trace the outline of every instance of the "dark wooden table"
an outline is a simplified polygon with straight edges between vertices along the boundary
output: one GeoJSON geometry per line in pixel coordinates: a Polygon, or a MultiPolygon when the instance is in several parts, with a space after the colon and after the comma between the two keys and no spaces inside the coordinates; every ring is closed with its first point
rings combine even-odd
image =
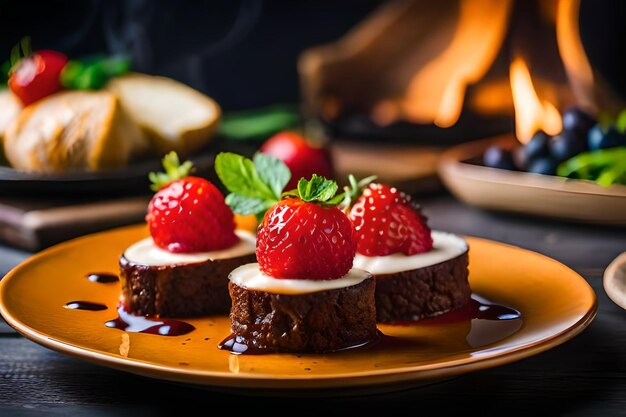
{"type": "MultiPolygon", "coordinates": [[[[446,193],[419,197],[433,228],[501,241],[533,250],[554,258],[580,273],[593,286],[598,298],[599,308],[597,316],[587,329],[571,340],[544,353],[509,364],[467,374],[432,384],[386,394],[323,398],[276,398],[244,396],[148,379],[79,360],[44,348],[18,335],[5,323],[0,324],[0,416],[27,415],[164,415],[194,408],[204,415],[220,414],[255,415],[258,410],[264,413],[314,414],[374,410],[378,407],[408,415],[424,414],[429,410],[436,415],[535,415],[626,416],[626,313],[606,296],[602,284],[603,272],[609,262],[626,249],[626,229],[575,224],[487,212],[466,206],[446,193]]],[[[31,254],[0,246],[0,276],[31,254]]]]}

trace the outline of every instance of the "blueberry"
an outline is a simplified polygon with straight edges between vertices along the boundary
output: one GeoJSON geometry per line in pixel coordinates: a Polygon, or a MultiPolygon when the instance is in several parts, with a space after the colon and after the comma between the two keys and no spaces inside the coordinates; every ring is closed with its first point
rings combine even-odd
{"type": "Polygon", "coordinates": [[[530,162],[528,169],[528,172],[532,173],[548,175],[555,175],[556,171],[557,163],[552,159],[548,157],[539,157],[530,162]]]}
{"type": "Polygon", "coordinates": [[[566,160],[582,152],[587,150],[587,141],[575,132],[571,131],[563,131],[550,139],[549,144],[550,156],[558,163],[566,160]]]}
{"type": "Polygon", "coordinates": [[[619,146],[626,146],[626,134],[619,132],[615,126],[611,126],[605,130],[598,123],[589,130],[588,137],[588,146],[590,150],[595,150],[609,148],[619,146]]]}
{"type": "Polygon", "coordinates": [[[513,149],[512,154],[514,163],[517,169],[524,171],[528,168],[528,164],[529,160],[526,146],[522,145],[518,145],[513,149]]]}
{"type": "Polygon", "coordinates": [[[502,147],[495,145],[493,145],[486,149],[483,155],[483,161],[484,165],[489,167],[496,168],[506,169],[511,170],[516,170],[516,169],[511,151],[502,147]]]}
{"type": "Polygon", "coordinates": [[[525,147],[528,160],[533,160],[539,157],[545,156],[549,156],[549,149],[548,144],[550,139],[549,135],[542,131],[537,131],[539,132],[535,133],[525,147]]]}
{"type": "Polygon", "coordinates": [[[565,110],[562,116],[563,130],[572,131],[576,131],[580,133],[586,134],[588,130],[594,126],[598,122],[593,116],[577,107],[573,106],[565,110]]]}

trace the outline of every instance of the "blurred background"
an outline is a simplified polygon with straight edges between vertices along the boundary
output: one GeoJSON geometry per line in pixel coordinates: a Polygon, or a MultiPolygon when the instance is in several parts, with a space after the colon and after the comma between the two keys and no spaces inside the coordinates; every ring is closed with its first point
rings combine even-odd
{"type": "MultiPolygon", "coordinates": [[[[511,130],[513,125],[510,93],[498,93],[498,75],[508,90],[508,65],[521,47],[534,76],[549,73],[548,78],[562,81],[564,70],[556,48],[556,0],[494,2],[498,7],[491,7],[488,1],[469,2],[445,0],[437,3],[418,1],[347,0],[339,2],[242,0],[234,1],[86,0],[81,2],[62,0],[39,2],[0,0],[0,17],[3,35],[0,40],[0,53],[7,58],[13,46],[25,35],[31,36],[34,49],[57,49],[72,57],[105,54],[130,56],[135,70],[175,78],[213,97],[226,112],[284,103],[299,104],[306,100],[313,116],[320,116],[335,136],[411,141],[441,145],[487,136],[511,130]],[[428,105],[435,107],[450,90],[443,86],[430,97],[424,93],[424,86],[441,83],[415,74],[437,58],[437,50],[446,68],[467,65],[468,58],[474,65],[457,73],[434,66],[434,70],[453,82],[461,80],[462,111],[433,126],[433,109],[423,109],[428,105]],[[322,64],[309,62],[298,68],[302,55],[313,47],[336,43],[347,37],[340,51],[320,52],[322,64]],[[403,116],[388,100],[403,94],[418,97],[403,116]],[[467,33],[465,47],[462,41],[451,44],[464,52],[446,61],[443,51],[454,52],[449,40],[464,28],[467,33]],[[491,50],[482,51],[475,45],[482,32],[491,50]],[[489,29],[498,25],[495,16],[490,23],[487,10],[497,17],[500,8],[505,26],[489,29]],[[376,20],[397,19],[387,28],[376,20]],[[394,17],[402,8],[405,18],[394,17]]],[[[587,59],[596,75],[603,79],[612,93],[620,98],[626,96],[624,69],[626,4],[618,0],[581,0],[577,26],[587,59]]]]}
{"type": "MultiPolygon", "coordinates": [[[[0,20],[3,34],[0,40],[0,54],[8,58],[11,49],[24,35],[30,35],[35,49],[56,49],[74,57],[98,53],[130,55],[136,70],[175,78],[215,98],[226,111],[246,109],[278,103],[298,103],[302,98],[301,80],[298,71],[298,58],[308,48],[337,41],[383,5],[394,2],[375,0],[346,0],[337,2],[258,0],[229,1],[219,0],[209,2],[189,0],[174,2],[159,0],[92,0],[78,1],[55,0],[43,2],[0,0],[0,20]]],[[[582,0],[580,7],[580,36],[591,65],[621,97],[626,95],[623,58],[625,51],[626,27],[623,23],[626,16],[626,3],[618,0],[582,0]]],[[[397,45],[409,57],[421,42],[410,44],[406,40],[442,33],[443,15],[457,15],[462,1],[442,1],[434,5],[430,2],[412,2],[415,24],[422,33],[418,35],[396,33],[397,45]],[[437,16],[430,23],[420,19],[420,13],[424,16],[437,16]]],[[[537,40],[536,34],[544,32],[540,19],[532,14],[555,5],[555,0],[515,2],[512,23],[505,30],[518,34],[522,21],[526,25],[524,37],[537,40]]],[[[545,40],[533,46],[541,53],[550,49],[553,44],[545,40]]],[[[501,43],[502,54],[511,57],[511,41],[501,43]]],[[[354,74],[368,69],[361,67],[354,74]]],[[[426,41],[420,47],[427,48],[426,41]]]]}
{"type": "MultiPolygon", "coordinates": [[[[352,172],[361,178],[373,174],[412,193],[440,192],[445,189],[439,164],[443,152],[457,145],[507,135],[509,146],[490,153],[479,147],[460,157],[478,165],[554,175],[558,164],[589,149],[588,133],[597,121],[616,121],[625,105],[626,2],[617,0],[385,0],[348,0],[333,2],[272,0],[210,1],[121,0],[49,1],[44,2],[0,0],[0,55],[8,60],[12,49],[24,36],[30,36],[33,50],[49,49],[61,51],[72,60],[96,55],[128,57],[135,72],[168,77],[196,89],[217,102],[222,112],[217,141],[208,134],[198,166],[213,172],[210,158],[217,144],[254,151],[276,131],[296,128],[312,142],[329,146],[339,179],[352,172]],[[539,131],[545,133],[536,154],[540,163],[531,166],[527,145],[539,131]],[[585,124],[584,129],[568,129],[566,119],[575,121],[568,126],[585,124]],[[516,149],[523,158],[514,161],[516,149]]],[[[0,192],[18,194],[0,200],[0,212],[12,213],[5,238],[14,242],[34,242],[32,238],[17,235],[36,233],[33,248],[70,236],[57,230],[72,229],[74,234],[142,220],[149,191],[146,172],[161,167],[153,152],[149,165],[131,165],[112,175],[97,172],[61,178],[22,172],[0,164],[0,192]],[[48,225],[52,237],[40,238],[39,231],[23,230],[23,213],[75,204],[84,213],[84,202],[130,194],[144,197],[125,206],[125,216],[118,216],[121,206],[111,206],[96,218],[86,218],[84,228],[75,227],[73,210],[63,226],[57,218],[48,225]]],[[[446,170],[448,188],[463,201],[490,208],[503,208],[518,212],[526,210],[520,203],[534,202],[537,213],[569,218],[572,204],[553,204],[558,198],[519,199],[524,193],[499,180],[501,194],[492,193],[496,171],[480,171],[486,188],[472,188],[465,182],[471,175],[446,170]]],[[[626,145],[626,111],[618,134],[601,132],[598,147],[626,145]]],[[[585,220],[608,218],[610,222],[623,221],[623,215],[597,213],[592,201],[585,220]]]]}
{"type": "Polygon", "coordinates": [[[370,0],[349,0],[340,2],[236,0],[197,1],[187,0],[174,2],[162,0],[94,0],[78,1],[56,0],[40,2],[1,0],[0,5],[0,20],[3,26],[0,50],[3,56],[8,58],[12,47],[25,35],[30,35],[34,48],[60,50],[72,57],[100,53],[131,55],[136,70],[173,77],[212,96],[227,110],[247,109],[270,104],[298,101],[299,97],[297,58],[304,49],[318,44],[335,41],[382,2],[370,0]]]}

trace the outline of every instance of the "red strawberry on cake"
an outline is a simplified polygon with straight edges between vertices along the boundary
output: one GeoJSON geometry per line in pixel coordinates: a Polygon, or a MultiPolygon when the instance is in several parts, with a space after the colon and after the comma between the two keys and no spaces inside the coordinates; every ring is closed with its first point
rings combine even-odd
{"type": "Polygon", "coordinates": [[[187,162],[181,165],[175,153],[170,153],[162,160],[166,173],[152,173],[153,188],[156,192],[149,203],[146,219],[150,232],[150,236],[128,247],[119,259],[122,287],[121,302],[125,310],[136,314],[165,317],[185,317],[215,314],[228,314],[230,310],[230,297],[228,291],[228,275],[231,270],[243,264],[255,261],[255,237],[252,233],[237,229],[233,213],[220,190],[207,179],[190,175],[191,163],[187,162]]]}
{"type": "Polygon", "coordinates": [[[232,192],[227,199],[234,211],[249,214],[249,207],[259,207],[262,218],[257,233],[256,254],[258,262],[239,267],[231,272],[229,286],[232,303],[230,316],[232,334],[219,347],[238,353],[289,352],[330,352],[369,344],[378,339],[374,299],[375,281],[370,273],[353,267],[356,245],[354,229],[346,214],[337,205],[343,198],[335,196],[338,187],[336,183],[314,174],[310,180],[301,178],[295,191],[285,193],[279,192],[273,196],[279,198],[270,203],[269,189],[282,190],[291,176],[278,159],[257,153],[254,162],[234,154],[222,153],[216,158],[216,169],[226,187],[232,192]],[[249,178],[256,186],[241,183],[240,178],[249,178]],[[239,174],[232,174],[231,169],[239,174]]]}
{"type": "Polygon", "coordinates": [[[354,262],[354,266],[371,272],[376,280],[376,293],[377,321],[387,323],[407,322],[438,315],[462,307],[470,300],[471,292],[468,280],[468,246],[465,240],[459,236],[439,231],[432,231],[420,209],[412,200],[410,196],[389,185],[376,182],[367,183],[371,178],[358,185],[352,176],[348,195],[358,196],[354,202],[344,202],[349,217],[354,224],[357,240],[357,252],[354,262]]]}
{"type": "MultiPolygon", "coordinates": [[[[275,278],[330,280],[343,277],[352,267],[356,249],[356,242],[352,225],[346,215],[333,205],[324,205],[322,200],[307,201],[297,195],[280,200],[267,212],[258,230],[256,252],[261,272],[275,278]]],[[[314,177],[314,182],[322,177],[314,177]]]]}

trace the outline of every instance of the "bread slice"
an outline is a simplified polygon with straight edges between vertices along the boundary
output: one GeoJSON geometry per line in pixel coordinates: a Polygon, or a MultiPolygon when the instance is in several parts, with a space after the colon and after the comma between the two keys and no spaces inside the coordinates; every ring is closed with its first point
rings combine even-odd
{"type": "Polygon", "coordinates": [[[221,118],[221,110],[216,101],[204,94],[178,81],[166,77],[135,73],[129,73],[110,80],[107,88],[117,94],[121,101],[122,105],[136,122],[143,128],[150,142],[152,148],[157,154],[162,155],[170,151],[175,151],[182,157],[195,153],[204,147],[213,137],[221,118]]]}
{"type": "Polygon", "coordinates": [[[109,91],[65,91],[53,94],[23,109],[18,118],[7,130],[4,143],[5,155],[12,167],[25,171],[47,173],[55,173],[73,171],[94,171],[125,166],[134,155],[144,153],[147,147],[147,142],[141,130],[123,110],[117,97],[109,91]]]}
{"type": "Polygon", "coordinates": [[[11,123],[13,123],[18,117],[22,109],[22,104],[14,94],[8,89],[0,89],[0,145],[2,144],[6,131],[11,123]]]}

